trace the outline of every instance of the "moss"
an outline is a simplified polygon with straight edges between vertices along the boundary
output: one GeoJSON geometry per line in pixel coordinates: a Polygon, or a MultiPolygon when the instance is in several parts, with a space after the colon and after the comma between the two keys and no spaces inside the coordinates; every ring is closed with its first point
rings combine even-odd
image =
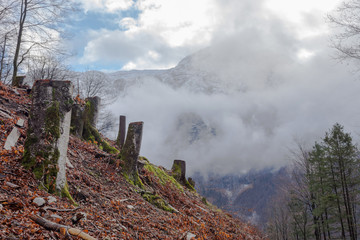
{"type": "Polygon", "coordinates": [[[172,169],[172,175],[175,179],[179,181],[181,177],[181,168],[180,164],[175,164],[177,163],[173,164],[172,169]]]}
{"type": "Polygon", "coordinates": [[[183,191],[183,188],[179,182],[174,179],[174,177],[168,175],[165,171],[160,168],[149,163],[144,166],[144,167],[147,171],[152,172],[159,180],[162,185],[166,185],[166,187],[169,183],[176,188],[182,191],[183,191]]]}
{"type": "Polygon", "coordinates": [[[171,212],[175,212],[174,209],[169,206],[159,195],[147,192],[141,194],[144,199],[150,203],[154,205],[160,209],[164,210],[165,211],[171,212]]]}
{"type": "Polygon", "coordinates": [[[32,145],[37,143],[39,141],[37,137],[33,134],[31,129],[29,128],[27,132],[27,137],[25,141],[24,147],[24,151],[22,163],[24,167],[28,169],[32,168],[36,164],[36,160],[34,156],[33,158],[31,155],[31,153],[29,150],[32,145]]]}
{"type": "Polygon", "coordinates": [[[196,191],[194,187],[190,184],[188,180],[185,180],[185,186],[191,191],[196,191]]]}
{"type": "Polygon", "coordinates": [[[77,204],[73,198],[72,197],[69,191],[68,183],[66,182],[64,187],[61,192],[61,197],[65,197],[69,199],[72,203],[72,204],[77,205],[77,204]]]}
{"type": "Polygon", "coordinates": [[[147,162],[150,163],[150,162],[147,158],[143,156],[139,156],[139,160],[142,160],[147,162]]]}
{"type": "Polygon", "coordinates": [[[101,146],[105,152],[112,153],[110,154],[115,154],[120,153],[118,152],[120,151],[115,148],[111,146],[110,145],[107,141],[103,140],[102,139],[101,146]]]}
{"type": "Polygon", "coordinates": [[[59,102],[57,101],[53,101],[52,106],[46,109],[45,122],[45,132],[49,137],[49,135],[57,139],[60,137],[60,119],[59,102]]]}
{"type": "Polygon", "coordinates": [[[144,189],[144,185],[141,180],[137,172],[136,173],[129,176],[129,175],[124,172],[123,171],[123,175],[128,182],[134,186],[136,186],[142,189],[144,189]]]}
{"type": "Polygon", "coordinates": [[[201,200],[202,202],[203,203],[208,206],[209,205],[206,198],[204,197],[203,196],[201,200]]]}

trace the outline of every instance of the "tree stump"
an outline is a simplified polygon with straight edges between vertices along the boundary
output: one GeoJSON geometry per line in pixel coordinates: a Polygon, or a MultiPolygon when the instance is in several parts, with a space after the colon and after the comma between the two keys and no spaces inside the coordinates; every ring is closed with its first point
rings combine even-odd
{"type": "Polygon", "coordinates": [[[126,131],[126,116],[121,115],[119,119],[119,129],[116,144],[117,142],[117,146],[121,149],[123,147],[125,139],[126,131]]]}
{"type": "Polygon", "coordinates": [[[172,176],[179,182],[185,185],[187,181],[186,178],[186,162],[183,160],[174,160],[172,168],[172,176]]]}
{"type": "Polygon", "coordinates": [[[40,180],[43,186],[51,193],[60,193],[64,195],[68,195],[66,180],[66,160],[68,145],[70,128],[71,112],[73,103],[72,96],[73,87],[71,81],[59,81],[39,80],[34,83],[32,91],[33,95],[32,105],[29,118],[27,136],[25,143],[24,155],[22,163],[27,168],[32,170],[36,178],[40,180]]]}
{"type": "Polygon", "coordinates": [[[141,147],[142,136],[143,126],[143,122],[133,122],[129,124],[128,131],[125,143],[120,153],[120,157],[124,162],[123,171],[126,177],[136,185],[141,184],[141,180],[139,178],[138,174],[137,163],[141,147]]]}

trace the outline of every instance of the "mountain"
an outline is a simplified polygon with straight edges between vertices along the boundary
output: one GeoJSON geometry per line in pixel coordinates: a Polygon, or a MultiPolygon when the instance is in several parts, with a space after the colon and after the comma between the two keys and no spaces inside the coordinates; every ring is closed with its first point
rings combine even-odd
{"type": "Polygon", "coordinates": [[[206,197],[208,201],[221,208],[246,221],[248,221],[261,227],[265,226],[268,219],[267,216],[270,205],[271,198],[275,195],[281,183],[290,179],[290,176],[287,168],[282,168],[278,170],[270,169],[265,169],[258,171],[251,171],[245,174],[229,174],[222,176],[212,173],[205,177],[198,172],[192,176],[196,183],[196,188],[200,194],[206,197]]]}
{"type": "MultiPolygon", "coordinates": [[[[0,214],[0,239],[63,239],[66,234],[77,232],[82,239],[96,239],[90,237],[85,238],[85,234],[101,239],[244,239],[265,239],[256,228],[235,218],[211,205],[196,192],[180,185],[172,178],[168,170],[157,166],[142,158],[142,163],[146,166],[139,172],[140,178],[144,184],[144,190],[128,182],[122,174],[120,165],[116,166],[117,156],[109,154],[101,150],[96,144],[71,136],[67,153],[68,160],[67,169],[67,179],[69,187],[69,192],[76,204],[72,202],[70,196],[62,198],[48,193],[43,186],[39,185],[32,172],[21,165],[27,128],[27,123],[31,101],[28,89],[13,88],[0,84],[0,214]],[[18,128],[19,140],[14,142],[12,147],[5,149],[5,144],[11,138],[9,133],[18,128]]],[[[108,139],[109,143],[114,146],[114,142],[108,139]]]]}

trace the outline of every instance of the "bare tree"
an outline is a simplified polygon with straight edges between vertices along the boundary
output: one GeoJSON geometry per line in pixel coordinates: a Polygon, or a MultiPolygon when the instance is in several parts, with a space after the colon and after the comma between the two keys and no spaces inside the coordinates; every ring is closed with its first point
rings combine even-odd
{"type": "Polygon", "coordinates": [[[12,16],[17,3],[17,0],[4,0],[0,2],[0,81],[5,82],[3,83],[8,83],[10,73],[12,69],[11,58],[11,43],[13,42],[15,35],[15,29],[14,22],[12,16]]]}
{"type": "Polygon", "coordinates": [[[331,39],[331,46],[337,50],[338,50],[338,55],[337,57],[341,60],[360,60],[360,47],[359,43],[360,39],[360,0],[349,0],[342,3],[333,13],[328,15],[329,22],[334,29],[338,31],[334,34],[331,39]]]}
{"type": "Polygon", "coordinates": [[[74,75],[70,71],[68,66],[64,64],[65,60],[63,55],[59,55],[47,54],[47,55],[31,57],[27,73],[27,80],[31,82],[35,80],[41,79],[58,80],[66,80],[70,79],[74,75]]]}
{"type": "Polygon", "coordinates": [[[17,25],[16,30],[17,36],[13,59],[13,69],[12,84],[17,86],[16,77],[20,66],[29,55],[30,52],[35,50],[41,54],[45,52],[54,52],[61,53],[61,51],[58,47],[58,44],[61,38],[61,31],[57,24],[62,22],[69,11],[73,10],[73,2],[69,0],[21,0],[18,2],[17,11],[15,14],[15,18],[17,18],[17,25]]]}

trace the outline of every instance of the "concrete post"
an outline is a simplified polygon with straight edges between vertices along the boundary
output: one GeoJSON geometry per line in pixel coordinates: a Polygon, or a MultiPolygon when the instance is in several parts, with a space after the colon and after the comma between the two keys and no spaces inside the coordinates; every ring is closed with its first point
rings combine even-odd
{"type": "Polygon", "coordinates": [[[120,153],[121,159],[125,162],[123,170],[126,175],[133,181],[135,181],[138,179],[134,179],[138,176],[137,163],[141,147],[142,136],[143,126],[143,122],[133,122],[129,124],[128,131],[125,143],[120,153]]]}
{"type": "Polygon", "coordinates": [[[126,131],[126,116],[121,115],[119,119],[119,129],[116,144],[117,142],[117,146],[121,149],[123,147],[125,139],[126,131]]]}
{"type": "Polygon", "coordinates": [[[32,170],[36,178],[42,181],[42,184],[52,193],[54,192],[63,193],[66,185],[66,160],[68,145],[70,128],[71,112],[73,102],[72,97],[73,87],[71,81],[61,81],[39,80],[34,83],[32,91],[33,96],[33,100],[28,123],[29,123],[23,160],[23,165],[32,170]]]}
{"type": "Polygon", "coordinates": [[[172,176],[178,181],[184,184],[187,182],[186,177],[186,162],[183,160],[174,160],[172,168],[172,176]]]}

